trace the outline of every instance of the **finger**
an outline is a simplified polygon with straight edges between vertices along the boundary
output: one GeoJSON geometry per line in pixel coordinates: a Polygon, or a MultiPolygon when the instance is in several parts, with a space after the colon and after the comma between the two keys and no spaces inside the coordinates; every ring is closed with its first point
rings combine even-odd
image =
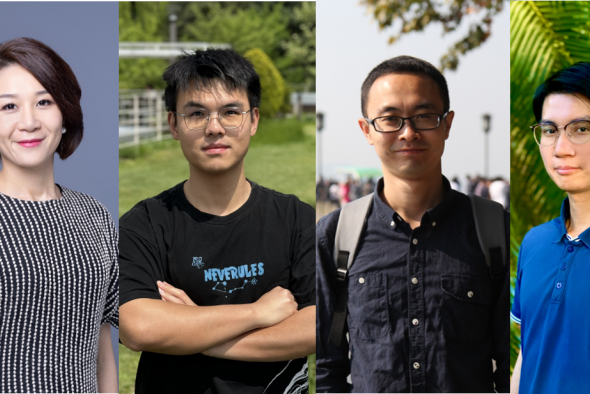
{"type": "Polygon", "coordinates": [[[184,305],[185,303],[180,299],[160,289],[159,291],[162,299],[165,301],[167,301],[172,303],[184,305]]]}
{"type": "Polygon", "coordinates": [[[186,305],[191,305],[196,306],[196,305],[184,291],[180,289],[178,289],[171,285],[166,282],[163,282],[164,286],[163,289],[165,292],[170,294],[179,299],[186,305]]]}

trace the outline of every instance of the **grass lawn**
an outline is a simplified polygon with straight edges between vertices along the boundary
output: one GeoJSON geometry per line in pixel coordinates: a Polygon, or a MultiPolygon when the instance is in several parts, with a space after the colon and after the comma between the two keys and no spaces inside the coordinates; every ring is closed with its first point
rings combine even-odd
{"type": "MultiPolygon", "coordinates": [[[[315,125],[304,126],[303,136],[300,140],[275,144],[256,144],[250,148],[245,160],[245,169],[247,178],[261,185],[286,194],[294,194],[303,201],[315,207],[315,125]]],[[[176,140],[162,141],[158,146],[142,147],[144,153],[133,159],[120,158],[119,171],[119,215],[121,216],[141,200],[154,196],[172,187],[188,178],[188,165],[176,140]]],[[[119,352],[120,394],[134,393],[135,376],[140,353],[133,352],[119,344],[119,352]]],[[[310,391],[315,394],[315,356],[310,356],[310,391]]]]}

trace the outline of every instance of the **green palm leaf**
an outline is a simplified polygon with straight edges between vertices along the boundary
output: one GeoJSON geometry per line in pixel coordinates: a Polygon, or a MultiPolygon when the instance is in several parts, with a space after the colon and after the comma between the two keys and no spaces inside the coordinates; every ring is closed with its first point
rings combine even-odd
{"type": "MultiPolygon", "coordinates": [[[[547,174],[529,126],[536,122],[532,109],[532,98],[536,87],[555,72],[576,62],[590,60],[590,3],[580,1],[566,2],[555,1],[551,2],[510,2],[511,64],[511,191],[511,265],[512,285],[514,285],[519,246],[525,234],[533,227],[550,220],[557,215],[565,193],[556,187],[547,174]]],[[[520,344],[520,330],[514,323],[511,327],[511,360],[514,365],[520,344]]]]}

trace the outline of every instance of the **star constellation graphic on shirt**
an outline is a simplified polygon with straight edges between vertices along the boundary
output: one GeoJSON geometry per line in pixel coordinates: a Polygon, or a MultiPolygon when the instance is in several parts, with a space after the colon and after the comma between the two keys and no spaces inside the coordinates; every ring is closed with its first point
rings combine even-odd
{"type": "Polygon", "coordinates": [[[256,278],[255,278],[251,280],[250,281],[246,279],[242,285],[242,286],[234,288],[234,289],[227,290],[227,281],[219,282],[217,282],[215,286],[214,285],[213,290],[218,291],[225,293],[233,293],[234,291],[244,289],[245,286],[249,283],[253,284],[251,285],[256,285],[257,281],[258,282],[256,278]],[[223,287],[223,289],[217,287],[221,284],[223,287]]]}

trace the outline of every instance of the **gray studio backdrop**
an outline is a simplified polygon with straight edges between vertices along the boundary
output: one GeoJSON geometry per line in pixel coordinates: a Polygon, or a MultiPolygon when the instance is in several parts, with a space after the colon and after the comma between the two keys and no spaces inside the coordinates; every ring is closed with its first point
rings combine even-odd
{"type": "MultiPolygon", "coordinates": [[[[0,42],[20,37],[30,37],[45,43],[58,53],[72,68],[82,89],[82,106],[84,118],[84,137],[81,144],[71,157],[63,161],[56,156],[56,182],[68,188],[88,194],[94,197],[106,206],[118,228],[118,2],[92,3],[64,2],[0,2],[0,42]]],[[[113,329],[112,333],[115,356],[118,364],[118,331],[113,329]]]]}

